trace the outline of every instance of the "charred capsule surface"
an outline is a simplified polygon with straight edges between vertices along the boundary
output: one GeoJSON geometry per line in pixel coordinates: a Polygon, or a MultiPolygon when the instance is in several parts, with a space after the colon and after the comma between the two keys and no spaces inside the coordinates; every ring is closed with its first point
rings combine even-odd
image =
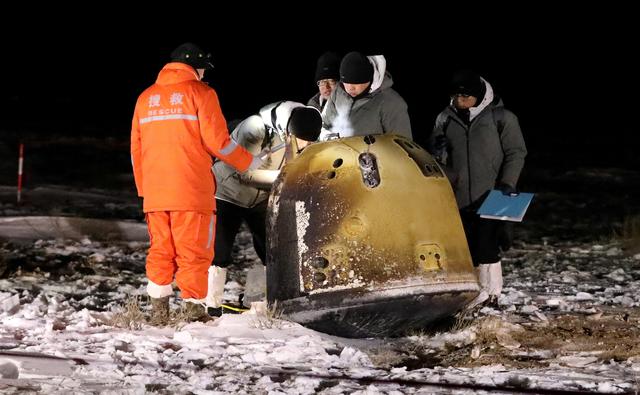
{"type": "Polygon", "coordinates": [[[267,291],[269,303],[277,300],[288,318],[318,330],[350,337],[395,335],[412,328],[419,328],[458,311],[478,293],[478,287],[455,199],[450,185],[437,163],[425,150],[405,138],[393,135],[378,135],[373,138],[359,136],[313,144],[285,166],[271,192],[268,216],[267,291]]]}

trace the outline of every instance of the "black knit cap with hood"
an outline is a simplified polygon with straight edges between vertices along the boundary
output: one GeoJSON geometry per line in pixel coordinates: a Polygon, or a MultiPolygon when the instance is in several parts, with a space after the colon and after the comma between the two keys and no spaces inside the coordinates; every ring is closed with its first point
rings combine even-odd
{"type": "Polygon", "coordinates": [[[373,72],[374,74],[373,66],[366,56],[358,52],[349,52],[342,60],[340,66],[340,78],[341,82],[351,84],[360,84],[370,82],[373,80],[373,72]]]}
{"type": "Polygon", "coordinates": [[[211,53],[208,53],[203,50],[197,45],[191,42],[187,42],[180,45],[171,52],[171,61],[184,63],[196,69],[212,69],[213,67],[211,53]]]}
{"type": "Polygon", "coordinates": [[[450,95],[463,94],[473,96],[477,98],[478,105],[482,100],[486,92],[486,87],[480,76],[476,73],[470,70],[459,70],[454,73],[451,82],[449,91],[450,95]]]}

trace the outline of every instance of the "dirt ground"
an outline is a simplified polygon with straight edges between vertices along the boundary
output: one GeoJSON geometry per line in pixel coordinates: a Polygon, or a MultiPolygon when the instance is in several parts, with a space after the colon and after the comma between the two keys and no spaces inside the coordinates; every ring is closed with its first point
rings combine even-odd
{"type": "Polygon", "coordinates": [[[409,370],[439,366],[460,368],[499,364],[508,369],[543,369],[556,362],[567,366],[580,367],[592,363],[603,363],[624,362],[631,358],[640,361],[640,307],[628,308],[613,308],[599,309],[595,313],[578,312],[545,314],[546,320],[532,321],[514,314],[485,315],[475,311],[468,313],[452,323],[448,330],[472,329],[472,339],[467,342],[449,344],[444,350],[434,350],[425,340],[432,335],[423,333],[410,336],[404,341],[391,343],[368,350],[372,359],[379,367],[397,367],[406,366],[409,370]]]}
{"type": "MultiPolygon", "coordinates": [[[[537,323],[520,323],[518,328],[510,333],[512,339],[504,338],[500,331],[495,331],[497,318],[484,318],[478,324],[481,328],[479,339],[480,353],[475,359],[469,350],[462,349],[454,354],[454,366],[477,366],[495,363],[500,363],[507,367],[522,368],[535,368],[550,364],[549,360],[560,358],[565,354],[572,355],[578,352],[586,357],[594,357],[601,362],[617,361],[622,362],[631,357],[640,357],[640,308],[610,309],[591,314],[561,314],[548,316],[548,320],[537,323]],[[520,357],[517,352],[514,359],[513,348],[518,344],[517,350],[523,350],[520,357]],[[530,351],[536,351],[532,356],[530,351]]],[[[505,317],[509,323],[512,317],[505,317]]]]}

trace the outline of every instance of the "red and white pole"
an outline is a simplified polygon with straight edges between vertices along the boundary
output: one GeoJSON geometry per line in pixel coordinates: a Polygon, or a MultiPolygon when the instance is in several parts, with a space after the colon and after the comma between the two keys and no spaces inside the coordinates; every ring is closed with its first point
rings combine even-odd
{"type": "Polygon", "coordinates": [[[19,148],[19,152],[18,173],[17,198],[17,202],[20,203],[21,201],[22,178],[23,171],[24,151],[24,144],[20,142],[19,148]]]}

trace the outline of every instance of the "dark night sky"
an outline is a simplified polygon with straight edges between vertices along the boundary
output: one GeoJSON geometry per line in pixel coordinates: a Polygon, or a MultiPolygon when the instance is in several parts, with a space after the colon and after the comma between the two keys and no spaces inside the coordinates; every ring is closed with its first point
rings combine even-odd
{"type": "Polygon", "coordinates": [[[1,33],[3,55],[1,99],[4,129],[106,134],[128,136],[130,119],[137,94],[153,82],[174,47],[185,41],[194,41],[213,53],[216,69],[205,77],[218,92],[227,119],[247,117],[265,104],[284,99],[306,102],[316,91],[313,78],[316,59],[323,51],[332,50],[342,54],[354,49],[369,54],[384,54],[395,82],[394,87],[408,102],[415,137],[419,142],[428,135],[436,115],[448,102],[446,87],[452,71],[461,67],[475,69],[489,81],[508,107],[519,116],[527,141],[537,147],[545,147],[545,142],[562,138],[586,140],[618,137],[637,145],[637,122],[631,120],[635,105],[624,110],[623,105],[637,89],[638,63],[631,59],[637,56],[637,34],[631,24],[625,22],[631,15],[622,9],[604,13],[595,10],[588,15],[544,9],[512,11],[512,17],[493,17],[471,11],[440,10],[418,15],[410,10],[381,10],[375,19],[366,12],[328,20],[326,11],[279,19],[257,11],[251,16],[225,18],[203,11],[196,21],[193,16],[171,23],[151,18],[143,25],[135,18],[107,18],[108,23],[79,18],[70,23],[51,19],[44,23],[31,21],[16,28],[3,27],[1,33]],[[326,26],[327,34],[320,36],[316,20],[326,26]]]}

